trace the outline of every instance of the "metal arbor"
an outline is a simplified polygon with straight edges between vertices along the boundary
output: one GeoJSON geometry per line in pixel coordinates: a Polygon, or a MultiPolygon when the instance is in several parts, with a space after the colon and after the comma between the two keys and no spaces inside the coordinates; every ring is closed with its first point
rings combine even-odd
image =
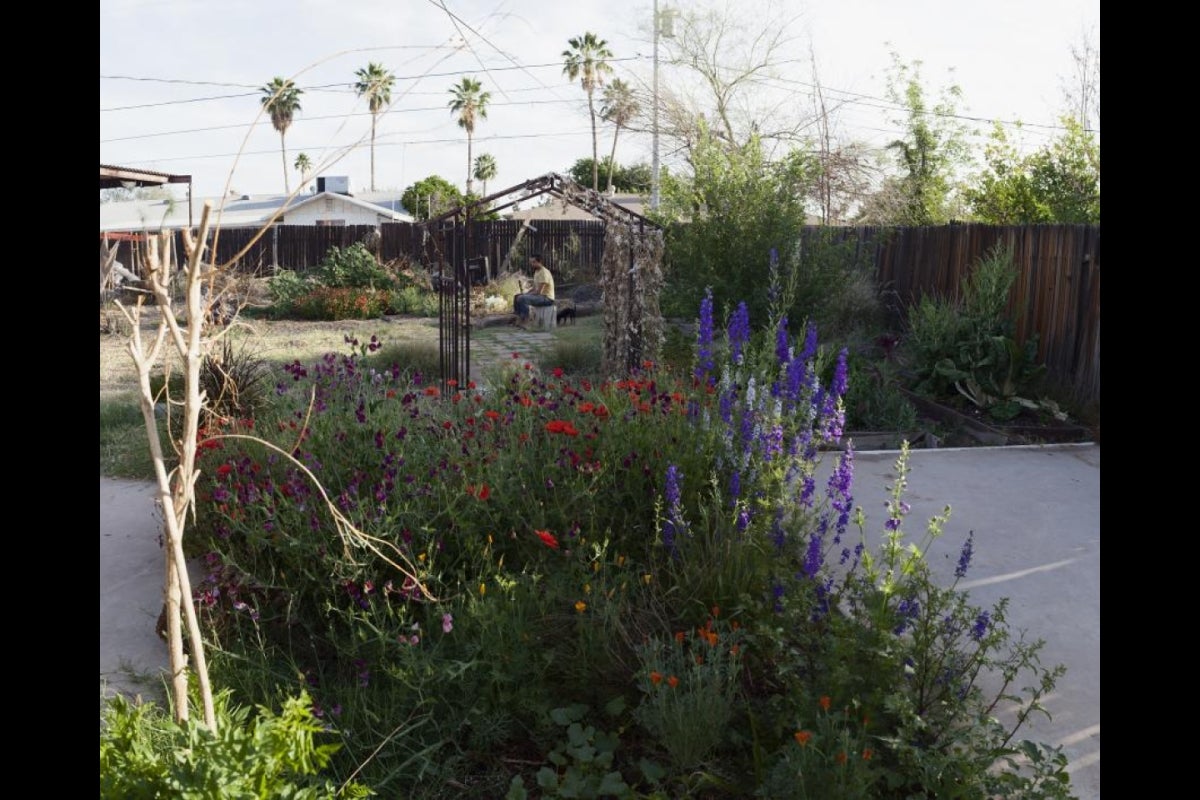
{"type": "Polygon", "coordinates": [[[663,326],[658,300],[662,284],[663,237],[661,228],[647,218],[557,173],[549,173],[449,210],[425,222],[426,257],[439,293],[439,360],[443,392],[454,385],[466,386],[470,371],[471,287],[490,276],[486,256],[471,257],[478,249],[471,240],[473,215],[483,210],[497,212],[543,194],[554,196],[603,220],[606,230],[601,279],[605,325],[603,368],[607,374],[625,373],[656,357],[662,344],[663,326]]]}

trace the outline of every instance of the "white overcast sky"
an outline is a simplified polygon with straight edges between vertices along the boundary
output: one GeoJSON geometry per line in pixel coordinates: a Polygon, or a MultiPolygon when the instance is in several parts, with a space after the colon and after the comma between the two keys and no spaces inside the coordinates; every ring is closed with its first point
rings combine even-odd
{"type": "MultiPolygon", "coordinates": [[[[293,78],[304,91],[300,111],[286,134],[289,180],[296,187],[295,156],[304,151],[319,167],[317,174],[349,176],[352,192],[370,188],[369,113],[352,89],[355,69],[377,61],[397,75],[391,108],[379,118],[376,147],[376,188],[399,190],[435,172],[462,187],[466,170],[466,138],[447,106],[450,87],[464,76],[477,77],[492,96],[487,118],[476,125],[474,154],[492,153],[499,167],[489,193],[568,166],[591,153],[590,125],[583,90],[563,76],[562,58],[568,39],[590,31],[608,41],[616,74],[634,85],[650,85],[652,0],[100,0],[100,163],[192,175],[196,197],[219,196],[227,189],[248,194],[283,193],[280,137],[261,111],[259,88],[277,75],[293,78]]],[[[1063,110],[1063,83],[1074,71],[1070,48],[1099,40],[1099,0],[774,0],[775,11],[790,20],[796,58],[777,77],[784,101],[809,106],[813,56],[827,96],[855,100],[840,111],[838,133],[880,147],[898,136],[883,101],[891,49],[907,63],[919,60],[922,81],[931,100],[950,82],[963,88],[958,111],[985,132],[988,120],[1023,121],[1027,147],[1045,143],[1063,110]]],[[[651,162],[651,136],[622,133],[617,163],[651,162]]],[[[765,0],[730,0],[729,7],[750,20],[766,18],[765,0]]],[[[724,7],[726,0],[660,1],[660,8],[724,7]]],[[[611,127],[600,128],[600,156],[611,146],[611,127]]]]}

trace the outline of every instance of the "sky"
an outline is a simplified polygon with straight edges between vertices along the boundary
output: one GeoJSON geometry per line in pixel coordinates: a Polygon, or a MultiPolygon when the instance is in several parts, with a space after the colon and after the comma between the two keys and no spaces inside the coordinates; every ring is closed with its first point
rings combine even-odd
{"type": "MultiPolygon", "coordinates": [[[[353,90],[356,70],[376,61],[395,74],[391,105],[377,118],[375,189],[399,191],[434,173],[464,188],[467,170],[466,135],[448,106],[451,87],[466,75],[478,79],[491,96],[487,118],[476,122],[473,154],[493,154],[499,169],[487,192],[491,193],[569,166],[593,152],[586,93],[562,72],[568,40],[590,31],[609,43],[615,77],[650,92],[653,70],[652,0],[100,0],[100,163],[192,176],[195,197],[283,194],[284,174],[280,137],[261,108],[262,87],[277,75],[293,79],[303,91],[300,110],[285,135],[287,178],[293,190],[301,177],[293,166],[297,154],[306,153],[320,176],[348,176],[352,193],[370,190],[370,113],[353,90]]],[[[760,83],[760,99],[783,110],[812,108],[813,83],[821,83],[837,135],[880,149],[901,135],[897,108],[885,99],[892,52],[908,65],[918,61],[921,81],[931,101],[952,84],[962,89],[956,109],[964,125],[988,133],[992,120],[1024,123],[1017,142],[1025,150],[1046,145],[1057,133],[1065,105],[1063,87],[1075,72],[1071,49],[1099,42],[1099,0],[724,0],[659,0],[659,8],[685,12],[728,9],[730,21],[749,26],[766,19],[785,39],[780,68],[760,83]]],[[[618,139],[617,164],[652,163],[652,135],[624,130],[618,139]]],[[[672,41],[660,36],[660,88],[689,85],[687,76],[666,64],[672,41]]],[[[665,166],[677,170],[679,155],[660,137],[659,156],[665,166]]],[[[612,126],[599,122],[599,155],[606,157],[612,144],[612,126]]]]}

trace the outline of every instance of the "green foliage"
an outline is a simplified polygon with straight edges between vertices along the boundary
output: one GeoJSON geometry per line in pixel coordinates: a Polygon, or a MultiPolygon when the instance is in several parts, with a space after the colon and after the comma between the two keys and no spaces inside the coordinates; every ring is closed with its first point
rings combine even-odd
{"type": "Polygon", "coordinates": [[[281,270],[267,280],[267,288],[271,301],[272,309],[278,311],[290,308],[295,302],[308,293],[317,285],[315,281],[292,270],[281,270]]]}
{"type": "Polygon", "coordinates": [[[1007,310],[1009,293],[1016,276],[1011,248],[998,243],[978,261],[963,283],[960,299],[924,296],[909,312],[908,324],[909,334],[904,345],[905,359],[913,374],[917,391],[942,399],[959,396],[984,409],[996,408],[1001,415],[1018,396],[1036,387],[1044,372],[1044,366],[1036,364],[1037,336],[1021,344],[1012,339],[1014,323],[1007,310]]]}
{"type": "MultiPolygon", "coordinates": [[[[586,705],[576,704],[552,710],[550,716],[554,723],[563,729],[565,737],[548,755],[548,759],[554,766],[541,767],[536,776],[537,785],[545,798],[634,798],[634,794],[618,770],[614,769],[614,755],[619,745],[618,734],[599,731],[585,720],[588,709],[586,705]]],[[[505,800],[515,800],[526,796],[523,782],[518,775],[513,781],[505,800]]]]}
{"type": "Polygon", "coordinates": [[[1100,150],[1098,141],[1070,116],[1060,120],[1065,131],[1049,144],[1031,154],[1021,155],[1008,140],[1004,128],[997,124],[985,152],[986,169],[964,193],[976,218],[991,224],[1004,225],[1050,223],[1067,224],[1100,224],[1100,150]]]}
{"type": "Polygon", "coordinates": [[[666,316],[693,316],[707,288],[711,286],[719,316],[739,301],[745,301],[754,319],[767,318],[769,253],[778,253],[784,273],[796,267],[799,240],[805,219],[802,199],[815,174],[815,162],[796,152],[779,163],[768,162],[759,139],[753,138],[745,147],[731,147],[704,130],[694,154],[695,177],[691,183],[669,182],[663,187],[662,215],[666,223],[666,285],[660,301],[666,316]]]}
{"type": "MultiPolygon", "coordinates": [[[[626,166],[618,164],[614,170],[611,156],[605,156],[599,161],[598,174],[600,184],[603,188],[608,185],[610,173],[615,191],[625,193],[637,193],[648,194],[651,188],[652,174],[650,165],[643,163],[634,164],[626,166]]],[[[565,174],[582,186],[591,186],[594,161],[589,157],[577,159],[565,174]]]]}
{"type": "Polygon", "coordinates": [[[317,744],[315,738],[326,733],[324,726],[314,717],[307,693],[285,700],[279,713],[260,706],[251,720],[249,708],[232,706],[227,690],[215,696],[218,732],[214,734],[193,716],[182,725],[153,703],[133,703],[118,694],[108,700],[102,710],[100,740],[100,797],[121,800],[161,798],[227,798],[231,800],[272,800],[285,797],[300,800],[314,800],[370,796],[363,787],[353,783],[340,790],[330,779],[321,776],[340,744],[317,744]]]}
{"type": "Polygon", "coordinates": [[[464,197],[460,189],[442,176],[434,174],[412,184],[404,190],[401,200],[404,208],[418,221],[423,221],[464,203],[464,197]]]}
{"type": "Polygon", "coordinates": [[[372,252],[363,243],[359,242],[345,248],[331,247],[317,268],[316,277],[324,286],[334,288],[391,289],[396,281],[387,271],[380,266],[372,252]]]}
{"type": "Polygon", "coordinates": [[[957,170],[966,163],[968,153],[964,127],[958,120],[957,106],[962,94],[961,87],[953,84],[944,90],[939,101],[930,105],[920,75],[921,61],[904,64],[897,53],[892,52],[888,77],[887,98],[906,111],[905,117],[893,121],[904,129],[904,136],[887,145],[895,154],[901,175],[886,182],[875,197],[868,198],[860,215],[863,222],[879,225],[917,226],[943,224],[957,215],[953,195],[957,181],[957,170]]]}
{"type": "Polygon", "coordinates": [[[911,433],[918,428],[918,416],[915,406],[899,389],[903,384],[898,365],[878,348],[862,353],[852,353],[848,360],[849,378],[845,400],[848,431],[870,431],[911,433]]]}

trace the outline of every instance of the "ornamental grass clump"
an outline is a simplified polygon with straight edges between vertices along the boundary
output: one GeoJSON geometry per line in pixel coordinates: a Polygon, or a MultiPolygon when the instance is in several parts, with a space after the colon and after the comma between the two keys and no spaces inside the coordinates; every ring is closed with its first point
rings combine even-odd
{"type": "Polygon", "coordinates": [[[903,481],[899,481],[880,535],[870,534],[854,496],[852,442],[823,468],[820,457],[843,436],[846,355],[821,348],[813,325],[794,340],[783,316],[755,329],[742,305],[723,326],[703,304],[691,364],[677,370],[646,362],[619,379],[595,380],[537,366],[517,352],[487,387],[460,385],[377,358],[378,340],[287,369],[253,428],[271,447],[220,430],[203,436],[199,512],[207,577],[199,592],[220,678],[260,704],[285,695],[299,679],[343,744],[332,767],[386,795],[495,798],[519,786],[562,787],[592,775],[564,753],[557,708],[605,709],[613,736],[602,777],[611,784],[668,797],[820,796],[821,786],[843,786],[842,796],[1058,796],[1034,786],[1065,787],[1060,755],[1047,750],[1039,768],[1009,767],[1001,760],[1022,751],[1013,735],[1062,673],[1037,664],[1040,643],[1009,642],[1002,605],[976,610],[961,591],[936,585],[923,561],[945,520],[939,518],[917,552],[904,539],[903,481]],[[993,721],[998,703],[1020,701],[1023,716],[1006,728],[993,721]],[[341,536],[342,519],[361,535],[341,536]],[[1014,690],[1032,674],[1034,690],[1014,690]]]}

